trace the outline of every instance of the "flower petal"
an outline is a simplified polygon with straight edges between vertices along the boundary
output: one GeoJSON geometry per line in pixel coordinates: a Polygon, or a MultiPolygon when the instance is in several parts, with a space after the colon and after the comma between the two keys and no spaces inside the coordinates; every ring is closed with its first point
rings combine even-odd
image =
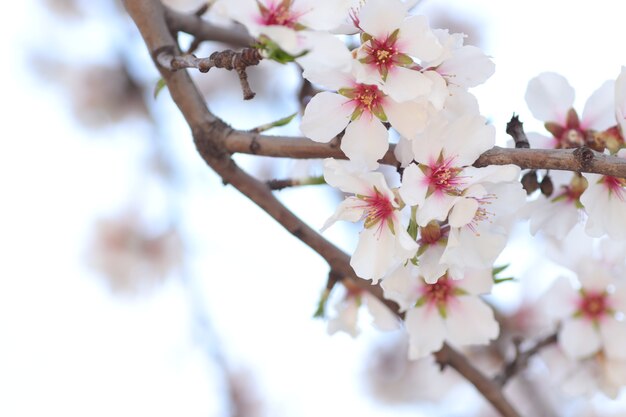
{"type": "Polygon", "coordinates": [[[322,92],[313,97],[306,107],[301,123],[300,128],[304,135],[313,140],[319,142],[327,142],[331,140],[347,126],[350,120],[350,116],[353,111],[353,107],[348,104],[349,100],[338,94],[327,92],[322,92]]]}
{"type": "Polygon", "coordinates": [[[546,122],[556,122],[564,126],[567,112],[572,108],[575,96],[575,92],[573,88],[564,77],[558,74],[550,72],[544,72],[530,81],[528,85],[525,97],[528,106],[531,112],[536,119],[546,122]]]}
{"type": "Polygon", "coordinates": [[[626,359],[626,322],[618,321],[611,317],[603,321],[600,325],[600,332],[604,346],[604,351],[607,356],[614,359],[626,359]]]}
{"type": "Polygon", "coordinates": [[[599,350],[601,346],[600,336],[590,321],[578,319],[571,319],[564,322],[558,336],[558,344],[569,357],[575,359],[581,359],[589,356],[599,350]]]}
{"type": "Polygon", "coordinates": [[[581,129],[592,129],[598,131],[602,131],[616,124],[613,112],[615,104],[615,81],[608,80],[590,96],[586,103],[582,114],[581,125],[581,129]]]}
{"type": "Polygon", "coordinates": [[[407,8],[403,3],[397,0],[368,0],[359,11],[358,17],[360,26],[365,32],[378,39],[384,39],[394,31],[400,27],[407,13],[407,8]]]}
{"type": "Polygon", "coordinates": [[[449,306],[446,322],[447,338],[450,342],[458,346],[485,344],[497,337],[499,333],[499,326],[494,317],[493,310],[489,307],[480,299],[474,296],[461,296],[456,299],[456,302],[449,306]]]}
{"type": "Polygon", "coordinates": [[[390,70],[383,86],[383,91],[387,94],[394,100],[400,103],[408,101],[428,94],[431,90],[433,83],[430,79],[419,71],[397,66],[390,70]]]}
{"type": "Polygon", "coordinates": [[[446,327],[444,321],[439,314],[436,309],[425,307],[420,307],[409,310],[406,315],[405,322],[406,328],[409,335],[409,358],[412,360],[421,358],[441,349],[446,336],[446,327]]]}
{"type": "Polygon", "coordinates": [[[374,117],[369,118],[365,114],[348,125],[342,138],[340,148],[350,160],[358,163],[362,163],[370,169],[375,169],[379,166],[377,161],[383,157],[389,147],[388,138],[388,131],[380,121],[374,117]]]}

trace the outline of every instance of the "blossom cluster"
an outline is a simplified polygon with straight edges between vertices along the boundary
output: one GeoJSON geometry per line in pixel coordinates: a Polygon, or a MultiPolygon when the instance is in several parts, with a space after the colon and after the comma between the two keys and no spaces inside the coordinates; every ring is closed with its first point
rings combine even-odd
{"type": "MultiPolygon", "coordinates": [[[[444,343],[460,346],[488,343],[500,334],[493,311],[481,296],[490,293],[494,282],[494,262],[505,247],[514,220],[529,216],[531,231],[543,230],[562,239],[583,216],[588,234],[626,240],[626,184],[624,179],[599,175],[564,174],[553,195],[545,192],[558,173],[545,174],[540,198],[526,204],[527,194],[519,180],[521,169],[512,165],[473,167],[479,156],[495,145],[495,129],[480,113],[478,102],[468,90],[486,81],[494,72],[494,63],[479,48],[464,44],[464,35],[430,27],[427,17],[411,13],[411,2],[396,0],[223,0],[213,6],[246,27],[267,57],[283,62],[291,60],[301,65],[303,77],[320,90],[307,105],[299,127],[305,136],[320,143],[337,139],[348,161],[324,160],[324,180],[347,195],[322,229],[340,220],[363,223],[350,263],[358,277],[380,284],[386,298],[395,301],[404,315],[403,326],[409,336],[409,358],[421,358],[440,349],[444,343]],[[398,162],[397,171],[384,173],[379,161],[390,155],[390,143],[396,141],[392,154],[398,162]]],[[[574,91],[561,76],[546,72],[530,82],[526,99],[534,116],[543,120],[552,137],[529,134],[533,147],[564,148],[584,146],[625,158],[623,133],[626,126],[626,68],[615,82],[607,82],[590,98],[581,120],[572,108],[574,91]]],[[[599,354],[626,360],[617,353],[626,339],[617,342],[608,335],[626,326],[616,309],[618,305],[602,279],[589,285],[581,271],[581,289],[577,300],[560,309],[560,345],[571,358],[578,359],[599,354]]],[[[374,312],[381,327],[395,328],[384,306],[375,298],[350,287],[338,307],[338,316],[331,320],[332,331],[343,330],[356,335],[357,311],[363,302],[374,312]]],[[[565,288],[565,283],[558,280],[555,288],[565,288]]]]}

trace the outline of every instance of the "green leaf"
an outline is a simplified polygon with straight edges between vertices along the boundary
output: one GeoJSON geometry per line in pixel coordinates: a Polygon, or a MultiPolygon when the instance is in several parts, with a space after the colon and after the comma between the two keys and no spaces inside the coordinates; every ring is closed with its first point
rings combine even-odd
{"type": "Polygon", "coordinates": [[[324,318],[325,316],[325,308],[330,292],[328,289],[324,289],[322,293],[318,302],[317,308],[313,316],[315,318],[324,318]]]}
{"type": "Polygon", "coordinates": [[[278,127],[286,125],[292,121],[294,117],[298,114],[296,111],[295,113],[270,123],[264,124],[252,130],[256,132],[260,133],[271,129],[275,127],[278,127]]]}
{"type": "Polygon", "coordinates": [[[492,275],[495,277],[496,276],[500,273],[506,269],[511,265],[509,264],[505,264],[505,265],[494,267],[492,271],[492,275]]]}
{"type": "Polygon", "coordinates": [[[494,277],[493,282],[494,280],[494,284],[498,284],[509,281],[517,281],[517,279],[513,277],[509,277],[497,278],[494,277]]]}
{"type": "Polygon", "coordinates": [[[153,94],[154,99],[156,100],[158,95],[165,86],[166,88],[166,83],[164,79],[162,78],[160,78],[157,82],[154,89],[153,94]]]}

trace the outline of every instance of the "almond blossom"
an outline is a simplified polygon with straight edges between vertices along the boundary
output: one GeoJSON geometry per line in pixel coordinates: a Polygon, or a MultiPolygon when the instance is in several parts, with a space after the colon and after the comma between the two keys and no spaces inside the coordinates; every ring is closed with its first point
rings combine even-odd
{"type": "Polygon", "coordinates": [[[285,51],[293,55],[298,55],[312,46],[307,40],[304,29],[327,31],[337,27],[344,19],[351,5],[351,0],[221,0],[213,7],[223,14],[243,24],[254,37],[266,36],[275,42],[285,51]]]}
{"type": "Polygon", "coordinates": [[[626,322],[619,318],[626,310],[626,287],[616,280],[610,270],[599,262],[588,259],[578,266],[578,277],[581,286],[578,290],[574,289],[566,278],[558,278],[545,295],[543,302],[547,309],[547,313],[553,320],[562,322],[558,334],[558,343],[560,347],[570,358],[577,359],[588,357],[602,350],[608,357],[618,359],[626,359],[626,351],[623,347],[626,342],[626,322]]]}
{"type": "Polygon", "coordinates": [[[432,121],[424,132],[412,141],[414,160],[420,165],[412,164],[405,169],[400,194],[405,203],[412,206],[418,205],[416,222],[422,227],[432,220],[444,221],[455,204],[464,201],[463,193],[469,186],[482,180],[490,181],[497,178],[496,171],[509,168],[490,167],[477,169],[470,167],[482,152],[492,147],[495,141],[495,129],[491,126],[487,125],[485,119],[477,115],[467,115],[451,121],[442,118],[432,121]]]}
{"type": "Polygon", "coordinates": [[[433,82],[416,68],[414,58],[420,62],[430,60],[440,55],[442,48],[424,16],[407,16],[407,5],[398,0],[368,0],[354,16],[354,23],[362,32],[363,45],[358,49],[357,54],[360,62],[364,63],[369,82],[376,83],[382,83],[382,89],[394,99],[401,102],[414,99],[428,93],[433,82]]]}
{"type": "Polygon", "coordinates": [[[392,267],[414,256],[418,248],[417,244],[408,233],[400,220],[400,204],[394,193],[388,186],[383,175],[377,172],[369,172],[359,171],[352,163],[327,159],[324,163],[324,177],[327,183],[343,191],[354,195],[345,199],[339,206],[335,214],[328,219],[323,229],[327,228],[338,220],[345,220],[353,222],[364,220],[364,229],[360,232],[357,246],[351,258],[350,264],[358,276],[365,279],[372,279],[375,283],[384,276],[392,267]]]}
{"type": "Polygon", "coordinates": [[[426,124],[426,114],[422,104],[413,102],[398,103],[382,91],[377,85],[360,82],[356,75],[360,64],[354,63],[352,72],[333,71],[317,72],[309,70],[305,72],[305,76],[312,81],[336,90],[338,93],[322,92],[314,96],[305,109],[300,128],[305,135],[315,141],[328,142],[345,129],[341,142],[341,148],[348,158],[358,163],[366,165],[370,169],[374,169],[378,166],[377,162],[389,148],[387,128],[382,123],[387,122],[402,135],[413,138],[426,124]]]}
{"type": "Polygon", "coordinates": [[[406,311],[405,326],[409,335],[409,359],[417,359],[439,350],[445,341],[457,346],[485,344],[499,335],[499,327],[489,306],[480,299],[479,295],[490,292],[492,284],[491,269],[483,270],[469,270],[463,280],[453,280],[445,275],[441,277],[433,284],[427,284],[419,273],[419,269],[410,264],[406,266],[400,266],[385,279],[382,284],[386,296],[399,304],[402,311],[406,311]]]}
{"type": "Polygon", "coordinates": [[[571,148],[585,145],[598,149],[593,133],[602,131],[615,124],[613,114],[615,91],[615,81],[607,81],[591,95],[585,104],[581,119],[573,108],[575,93],[574,89],[563,76],[555,73],[545,72],[534,78],[529,82],[525,97],[529,108],[534,117],[545,122],[546,129],[553,135],[549,137],[532,132],[528,136],[532,146],[539,148],[571,148]]]}

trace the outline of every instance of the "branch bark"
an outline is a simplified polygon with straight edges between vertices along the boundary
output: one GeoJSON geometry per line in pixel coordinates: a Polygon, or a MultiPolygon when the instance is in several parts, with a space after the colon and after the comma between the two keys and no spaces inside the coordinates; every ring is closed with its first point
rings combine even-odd
{"type": "MultiPolygon", "coordinates": [[[[243,136],[250,140],[245,147],[251,151],[266,150],[274,139],[236,132],[209,111],[204,100],[190,78],[186,71],[173,71],[159,64],[157,58],[160,51],[170,50],[179,55],[180,51],[166,20],[167,11],[158,0],[124,0],[124,5],[136,24],[163,78],[166,82],[171,96],[183,115],[191,129],[196,147],[204,160],[225,182],[231,184],[258,205],[292,234],[310,247],[326,260],[330,267],[331,272],[370,292],[382,301],[393,311],[398,312],[398,305],[383,298],[381,288],[356,277],[349,263],[349,256],[343,252],[303,222],[276,199],[268,187],[239,168],[232,159],[228,144],[243,136]]],[[[436,355],[439,362],[452,367],[474,385],[489,402],[505,417],[519,417],[518,413],[504,396],[499,386],[476,368],[462,355],[446,344],[436,355]]],[[[331,149],[333,154],[337,152],[336,145],[322,145],[305,142],[310,158],[314,150],[331,149]]],[[[331,155],[320,155],[316,157],[325,157],[331,155]]],[[[282,149],[281,156],[285,156],[282,149]]]]}

